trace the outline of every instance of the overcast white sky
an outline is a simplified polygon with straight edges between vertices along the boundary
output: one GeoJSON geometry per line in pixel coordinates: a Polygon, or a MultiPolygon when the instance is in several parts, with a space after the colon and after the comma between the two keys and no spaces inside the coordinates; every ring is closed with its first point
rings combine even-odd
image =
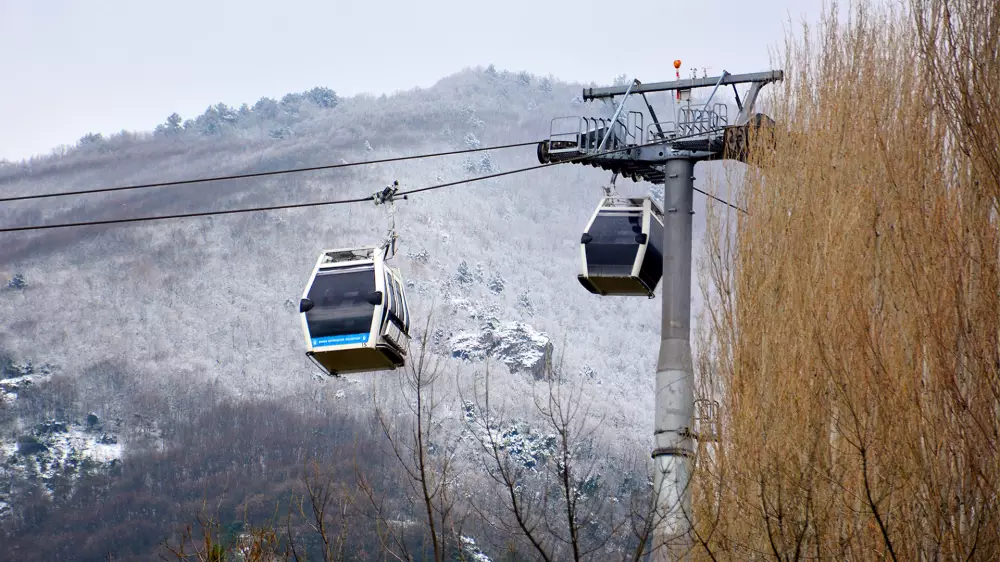
{"type": "Polygon", "coordinates": [[[694,1],[661,0],[549,2],[530,0],[479,2],[472,0],[379,1],[311,0],[143,0],[0,0],[0,158],[16,160],[76,141],[87,132],[112,133],[121,130],[150,130],[174,111],[190,119],[218,101],[233,105],[324,85],[345,96],[367,91],[376,94],[427,86],[463,68],[492,63],[500,70],[525,71],[567,80],[608,84],[622,72],[649,83],[673,78],[672,60],[683,59],[682,78],[694,67],[709,67],[709,74],[750,72],[769,68],[771,51],[781,47],[789,21],[818,20],[822,0],[694,1]]]}

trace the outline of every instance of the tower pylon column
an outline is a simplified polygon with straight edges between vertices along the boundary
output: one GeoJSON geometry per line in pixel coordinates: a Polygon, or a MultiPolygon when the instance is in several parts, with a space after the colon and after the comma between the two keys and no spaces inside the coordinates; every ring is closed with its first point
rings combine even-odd
{"type": "Polygon", "coordinates": [[[690,330],[693,214],[693,187],[695,159],[681,157],[668,160],[664,167],[664,243],[661,340],[658,357],[655,386],[654,465],[654,492],[656,497],[657,523],[654,529],[654,561],[682,560],[690,549],[690,529],[692,521],[690,483],[695,448],[690,427],[693,422],[693,371],[690,330]]]}

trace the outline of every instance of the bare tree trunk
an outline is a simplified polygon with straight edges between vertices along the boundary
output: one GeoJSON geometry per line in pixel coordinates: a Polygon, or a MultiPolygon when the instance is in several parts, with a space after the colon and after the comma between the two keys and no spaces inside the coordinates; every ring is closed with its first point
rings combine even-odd
{"type": "MultiPolygon", "coordinates": [[[[433,392],[443,373],[439,358],[433,355],[429,347],[431,330],[431,318],[429,315],[417,349],[409,349],[407,363],[399,378],[400,395],[409,405],[411,415],[408,421],[413,429],[407,434],[393,422],[385,406],[379,403],[378,394],[373,391],[373,401],[377,425],[388,443],[390,451],[406,474],[412,498],[423,510],[435,560],[441,562],[446,561],[449,545],[457,543],[461,524],[455,517],[456,502],[450,491],[452,453],[439,422],[435,416],[444,401],[433,392]],[[431,454],[430,449],[433,442],[440,443],[442,452],[431,454]]],[[[408,560],[412,559],[402,546],[404,541],[395,534],[381,509],[376,512],[393,536],[393,542],[401,551],[395,554],[408,560]]],[[[374,494],[369,484],[365,483],[367,496],[375,507],[374,494]]]]}
{"type": "Polygon", "coordinates": [[[538,436],[550,431],[555,438],[544,458],[526,459],[516,454],[522,448],[510,442],[513,434],[535,436],[535,430],[507,417],[504,404],[492,403],[490,391],[490,370],[487,366],[482,389],[473,387],[473,401],[467,401],[468,430],[478,445],[485,472],[494,485],[491,496],[481,499],[475,510],[495,528],[516,537],[541,560],[605,560],[609,555],[603,550],[613,542],[620,545],[633,536],[634,545],[623,553],[622,560],[640,560],[648,548],[655,521],[655,507],[651,487],[643,487],[639,498],[633,497],[630,511],[618,506],[618,499],[599,485],[599,455],[587,451],[598,439],[603,420],[591,416],[589,406],[581,402],[580,389],[560,379],[558,368],[548,367],[545,387],[534,392],[534,405],[541,421],[538,436]]]}

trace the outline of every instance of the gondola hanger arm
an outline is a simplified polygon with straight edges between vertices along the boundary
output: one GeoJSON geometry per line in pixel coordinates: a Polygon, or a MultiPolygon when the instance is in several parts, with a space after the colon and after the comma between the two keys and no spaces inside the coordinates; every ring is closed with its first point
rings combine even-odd
{"type": "Polygon", "coordinates": [[[615,182],[619,174],[618,171],[614,171],[609,184],[603,187],[605,197],[613,197],[617,195],[617,191],[616,187],[615,182]]]}
{"type": "MultiPolygon", "coordinates": [[[[388,204],[389,218],[390,222],[387,235],[382,245],[383,253],[383,259],[388,260],[395,256],[398,237],[395,227],[395,205],[394,205],[399,188],[399,183],[397,179],[392,184],[373,194],[373,199],[376,205],[381,205],[388,204]]],[[[404,194],[401,198],[405,200],[409,197],[404,194]]]]}

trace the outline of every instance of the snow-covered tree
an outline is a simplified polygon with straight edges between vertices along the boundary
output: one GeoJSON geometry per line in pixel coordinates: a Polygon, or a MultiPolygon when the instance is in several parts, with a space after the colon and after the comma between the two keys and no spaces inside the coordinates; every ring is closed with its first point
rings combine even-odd
{"type": "Polygon", "coordinates": [[[16,273],[7,283],[7,288],[11,289],[22,290],[27,286],[24,275],[20,273],[16,273]]]}
{"type": "Polygon", "coordinates": [[[217,103],[215,109],[221,122],[232,125],[238,121],[238,113],[224,103],[217,103]]]}
{"type": "Polygon", "coordinates": [[[324,108],[331,108],[336,107],[339,103],[339,99],[337,95],[332,89],[324,87],[316,87],[306,92],[306,97],[309,101],[318,106],[324,108]]]}
{"type": "Polygon", "coordinates": [[[180,131],[182,124],[182,117],[177,113],[175,112],[168,116],[166,121],[166,125],[169,130],[176,131],[180,131]]]}
{"type": "Polygon", "coordinates": [[[499,168],[493,163],[489,152],[483,152],[479,160],[478,168],[481,173],[485,173],[487,174],[499,172],[499,168]]]}
{"type": "Polygon", "coordinates": [[[473,275],[466,261],[462,260],[459,265],[457,271],[456,278],[460,283],[467,284],[472,283],[474,279],[473,275]]]}
{"type": "Polygon", "coordinates": [[[498,295],[503,292],[505,286],[505,282],[502,276],[498,273],[494,273],[488,284],[488,289],[493,293],[498,295]]]}
{"type": "Polygon", "coordinates": [[[280,125],[275,127],[274,127],[269,130],[269,136],[274,139],[279,140],[283,139],[288,138],[292,135],[292,131],[289,127],[280,125]]]}
{"type": "Polygon", "coordinates": [[[485,122],[474,114],[470,114],[470,115],[467,121],[468,124],[475,128],[483,129],[485,126],[485,122]]]}
{"type": "Polygon", "coordinates": [[[278,116],[279,110],[279,104],[275,99],[268,97],[262,97],[253,106],[253,112],[263,119],[274,119],[278,116]]]}
{"type": "Polygon", "coordinates": [[[302,94],[290,93],[282,97],[280,104],[281,110],[289,114],[297,114],[304,97],[302,94]]]}
{"type": "Polygon", "coordinates": [[[470,132],[466,134],[464,141],[468,149],[475,149],[479,148],[481,143],[474,133],[470,132]]]}
{"type": "Polygon", "coordinates": [[[89,145],[94,145],[99,144],[104,142],[104,137],[99,133],[88,133],[79,139],[78,145],[82,146],[89,145]]]}
{"type": "Polygon", "coordinates": [[[199,133],[208,136],[221,134],[225,123],[223,117],[220,113],[218,105],[222,106],[226,109],[223,103],[213,106],[209,106],[204,113],[195,120],[199,133]]]}
{"type": "Polygon", "coordinates": [[[518,295],[517,306],[530,315],[534,314],[535,310],[535,305],[530,297],[527,292],[523,292],[518,295]]]}

